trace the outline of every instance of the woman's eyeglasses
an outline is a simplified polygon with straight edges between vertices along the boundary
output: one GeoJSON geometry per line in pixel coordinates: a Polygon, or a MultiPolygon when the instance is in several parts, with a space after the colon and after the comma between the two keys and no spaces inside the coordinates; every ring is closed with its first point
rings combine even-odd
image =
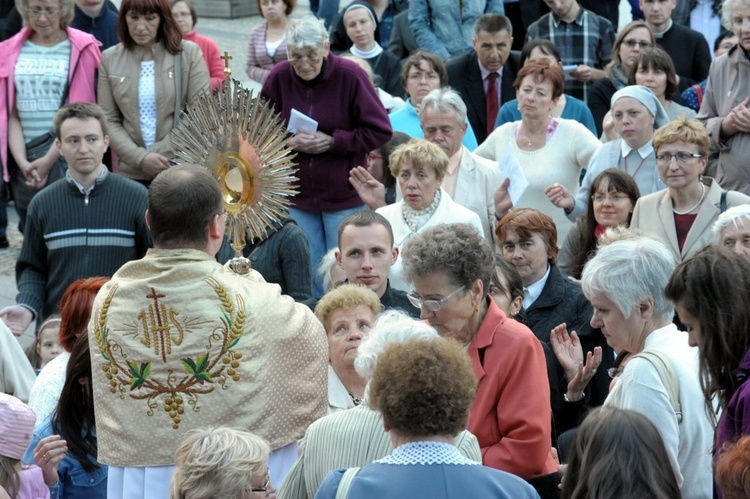
{"type": "Polygon", "coordinates": [[[646,48],[651,47],[651,43],[646,41],[638,41],[633,39],[623,40],[622,45],[623,45],[629,48],[633,48],[637,46],[638,46],[642,49],[646,48]]]}
{"type": "Polygon", "coordinates": [[[448,295],[438,300],[424,300],[413,291],[407,294],[407,297],[411,304],[416,308],[421,308],[423,307],[432,312],[436,312],[440,310],[446,302],[462,290],[464,290],[466,286],[462,286],[455,290],[448,295]]]}

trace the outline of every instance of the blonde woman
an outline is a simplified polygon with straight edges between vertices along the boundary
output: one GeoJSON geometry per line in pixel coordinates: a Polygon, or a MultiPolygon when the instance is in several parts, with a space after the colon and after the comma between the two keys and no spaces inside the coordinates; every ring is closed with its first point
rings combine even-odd
{"type": "Polygon", "coordinates": [[[265,497],[276,492],[270,480],[268,462],[271,449],[265,440],[247,431],[225,427],[192,430],[188,432],[175,453],[176,470],[171,481],[170,492],[170,499],[225,499],[265,497]]]}

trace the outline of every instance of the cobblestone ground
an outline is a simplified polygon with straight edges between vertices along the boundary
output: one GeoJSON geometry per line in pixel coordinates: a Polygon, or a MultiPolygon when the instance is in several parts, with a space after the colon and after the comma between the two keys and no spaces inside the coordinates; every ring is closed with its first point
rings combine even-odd
{"type": "Polygon", "coordinates": [[[15,264],[20,252],[23,237],[17,228],[18,220],[13,206],[8,206],[9,224],[7,231],[7,236],[10,244],[10,248],[0,249],[0,275],[7,276],[15,276],[15,264]]]}

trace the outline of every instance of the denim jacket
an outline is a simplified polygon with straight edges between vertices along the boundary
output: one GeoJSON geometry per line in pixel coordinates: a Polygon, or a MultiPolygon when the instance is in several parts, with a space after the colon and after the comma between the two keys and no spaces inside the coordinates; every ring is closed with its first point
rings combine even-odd
{"type": "MultiPolygon", "coordinates": [[[[80,463],[68,453],[58,466],[58,483],[49,487],[51,499],[107,499],[107,483],[108,467],[103,465],[91,472],[86,472],[80,463]]],[[[55,434],[52,428],[51,421],[48,417],[44,422],[35,429],[32,441],[24,456],[23,462],[29,464],[34,463],[34,450],[41,439],[55,434]]]]}
{"type": "Polygon", "coordinates": [[[473,37],[474,23],[479,16],[486,13],[504,14],[504,0],[439,0],[410,0],[408,17],[410,25],[415,35],[418,45],[421,49],[435,54],[443,60],[464,53],[472,48],[471,42],[473,37]]]}

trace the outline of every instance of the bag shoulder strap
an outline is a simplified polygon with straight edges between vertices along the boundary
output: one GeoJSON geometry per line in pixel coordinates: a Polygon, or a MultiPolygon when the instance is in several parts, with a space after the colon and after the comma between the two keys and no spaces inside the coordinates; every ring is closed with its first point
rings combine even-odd
{"type": "Polygon", "coordinates": [[[175,84],[175,103],[173,123],[175,127],[180,117],[182,107],[181,100],[181,59],[183,51],[184,50],[180,50],[177,54],[174,55],[174,70],[175,74],[174,78],[175,84]]]}
{"type": "Polygon", "coordinates": [[[360,470],[360,467],[356,467],[352,468],[348,468],[343,475],[336,493],[335,499],[347,499],[353,481],[356,476],[360,470]]]}
{"type": "Polygon", "coordinates": [[[720,199],[720,203],[719,207],[720,209],[720,213],[724,213],[727,209],[727,195],[728,191],[723,189],[721,195],[720,199]]]}
{"type": "Polygon", "coordinates": [[[681,406],[679,398],[679,380],[675,371],[671,363],[662,352],[652,351],[644,351],[633,356],[633,358],[643,358],[652,364],[657,371],[659,377],[664,384],[667,391],[668,398],[677,418],[678,424],[682,422],[682,415],[681,406]]]}

